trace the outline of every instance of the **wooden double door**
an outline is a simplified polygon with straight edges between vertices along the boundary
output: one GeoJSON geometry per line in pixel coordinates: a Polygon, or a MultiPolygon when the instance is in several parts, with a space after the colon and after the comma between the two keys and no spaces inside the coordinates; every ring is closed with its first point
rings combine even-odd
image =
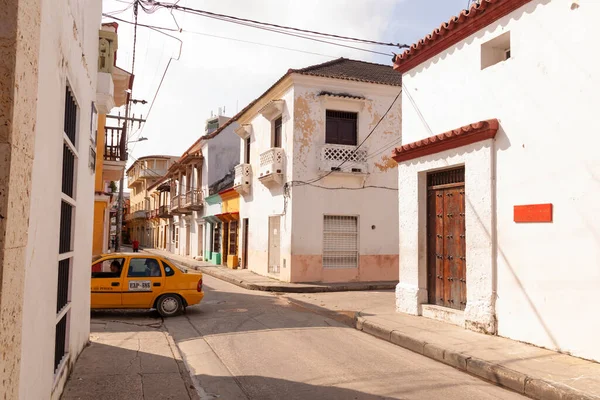
{"type": "Polygon", "coordinates": [[[429,303],[455,309],[464,310],[466,306],[466,245],[464,168],[438,172],[428,175],[428,291],[429,303]]]}

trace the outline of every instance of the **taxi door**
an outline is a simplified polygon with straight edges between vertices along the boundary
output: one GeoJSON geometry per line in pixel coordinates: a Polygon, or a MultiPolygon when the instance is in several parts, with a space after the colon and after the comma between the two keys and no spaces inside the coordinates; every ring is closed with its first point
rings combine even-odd
{"type": "Polygon", "coordinates": [[[122,306],[122,287],[123,267],[125,259],[122,257],[110,257],[92,264],[91,285],[91,308],[118,308],[122,306]]]}
{"type": "Polygon", "coordinates": [[[160,267],[160,262],[154,257],[149,256],[145,257],[133,257],[129,258],[128,263],[124,277],[123,293],[122,297],[123,307],[140,308],[152,308],[154,299],[164,290],[165,280],[164,273],[160,267]]]}

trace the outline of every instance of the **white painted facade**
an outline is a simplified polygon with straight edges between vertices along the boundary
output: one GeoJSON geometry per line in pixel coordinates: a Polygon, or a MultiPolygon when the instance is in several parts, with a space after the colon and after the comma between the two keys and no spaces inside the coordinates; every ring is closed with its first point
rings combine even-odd
{"type": "MultiPolygon", "coordinates": [[[[375,132],[359,150],[367,152],[364,162],[348,163],[342,167],[342,172],[328,173],[332,166],[337,167],[342,162],[323,159],[324,148],[340,148],[342,153],[355,150],[356,146],[325,145],[326,109],[357,113],[357,143],[362,143],[401,91],[399,86],[386,85],[303,75],[292,73],[275,85],[239,119],[241,140],[240,165],[245,163],[245,138],[250,137],[250,159],[251,179],[245,194],[240,175],[236,176],[236,189],[241,193],[240,206],[240,227],[248,218],[249,228],[247,266],[253,272],[291,282],[397,281],[398,248],[397,244],[398,234],[396,227],[388,223],[397,217],[397,177],[396,164],[386,152],[378,153],[380,149],[400,140],[401,100],[396,101],[375,132]],[[358,217],[357,262],[355,267],[333,268],[323,266],[324,228],[324,216],[358,217]],[[274,122],[280,115],[282,119],[281,149],[283,153],[283,163],[270,165],[265,155],[274,150],[273,136],[274,122]],[[269,243],[278,240],[272,236],[279,236],[279,257],[269,257],[270,251],[277,252],[269,243]],[[277,179],[269,178],[267,172],[281,167],[282,175],[277,179]],[[280,216],[280,225],[270,230],[269,219],[280,216]],[[324,176],[312,186],[301,184],[324,176]],[[353,167],[360,168],[362,172],[351,172],[353,167]],[[329,95],[344,93],[351,97],[329,95]],[[320,95],[324,91],[331,94],[320,95]]],[[[239,249],[243,248],[243,235],[240,230],[239,249]]]]}
{"type": "Polygon", "coordinates": [[[94,196],[94,172],[90,167],[90,147],[96,148],[91,139],[92,102],[96,101],[98,45],[101,16],[101,2],[71,1],[58,8],[54,2],[43,1],[41,12],[41,38],[39,58],[39,81],[37,95],[37,108],[29,222],[23,221],[24,227],[28,229],[28,243],[25,262],[25,278],[19,399],[58,399],[75,360],[88,341],[90,318],[90,269],[94,196]],[[61,186],[63,162],[65,99],[65,87],[70,87],[77,104],[75,151],[75,179],[73,200],[68,200],[74,207],[71,241],[72,252],[59,254],[59,239],[61,211],[61,198],[65,199],[61,186]],[[57,275],[59,259],[71,258],[68,305],[57,314],[57,275]],[[66,355],[55,374],[54,368],[56,325],[66,313],[67,319],[66,355]]]}
{"type": "MultiPolygon", "coordinates": [[[[200,141],[200,148],[202,156],[201,165],[193,170],[194,177],[192,187],[201,189],[203,199],[209,196],[209,188],[233,170],[238,161],[240,146],[239,138],[235,135],[235,130],[238,126],[236,122],[232,122],[214,136],[200,141]],[[200,185],[196,186],[199,181],[200,185]]],[[[173,229],[177,229],[178,234],[175,238],[171,237],[171,252],[181,255],[204,260],[204,255],[211,241],[212,224],[203,219],[207,215],[215,215],[216,208],[205,202],[201,211],[193,211],[173,216],[173,229]]],[[[223,127],[230,118],[222,116],[209,119],[218,120],[218,128],[223,127]]],[[[189,186],[185,178],[175,184],[179,186],[180,192],[184,192],[189,186]]],[[[212,133],[215,129],[206,129],[206,133],[212,133]]],[[[220,204],[218,208],[220,213],[220,204]]]]}
{"type": "Polygon", "coordinates": [[[400,283],[397,288],[397,307],[399,311],[420,315],[427,297],[426,246],[426,172],[451,166],[465,165],[467,264],[467,305],[464,313],[465,325],[517,340],[599,361],[600,351],[595,333],[600,329],[600,320],[591,314],[600,285],[600,185],[600,158],[597,153],[600,142],[595,127],[600,81],[596,70],[600,57],[596,51],[595,31],[600,11],[600,3],[594,1],[534,0],[403,74],[403,143],[407,144],[478,121],[497,118],[501,126],[494,139],[402,162],[399,166],[400,283]],[[553,203],[553,223],[514,223],[513,216],[514,205],[553,203]],[[486,43],[506,33],[510,36],[510,58],[487,68],[486,43]]]}

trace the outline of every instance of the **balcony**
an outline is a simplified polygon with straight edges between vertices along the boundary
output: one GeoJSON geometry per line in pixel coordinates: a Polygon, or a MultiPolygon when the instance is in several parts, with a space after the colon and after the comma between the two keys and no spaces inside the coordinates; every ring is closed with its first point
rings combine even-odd
{"type": "Polygon", "coordinates": [[[170,212],[173,214],[179,214],[183,213],[180,211],[180,201],[181,197],[180,195],[176,195],[171,197],[170,206],[170,212]]]}
{"type": "Polygon", "coordinates": [[[167,173],[167,169],[142,168],[144,169],[140,169],[138,177],[140,179],[155,179],[163,177],[167,173]]]}
{"type": "Polygon", "coordinates": [[[130,213],[131,219],[147,219],[148,215],[148,212],[144,210],[140,211],[136,211],[131,214],[130,213]]]}
{"type": "Polygon", "coordinates": [[[283,166],[284,152],[282,148],[272,148],[260,155],[260,162],[259,179],[265,186],[269,186],[273,184],[281,184],[283,181],[283,166]]]}
{"type": "Polygon", "coordinates": [[[105,127],[104,162],[102,172],[103,176],[103,180],[112,181],[116,181],[120,179],[124,170],[126,162],[126,157],[125,142],[123,141],[122,128],[116,127],[105,127]]]}
{"type": "Polygon", "coordinates": [[[186,192],[185,197],[183,200],[183,205],[179,208],[183,211],[187,212],[196,211],[200,211],[204,206],[204,196],[202,190],[194,189],[186,192]]]}
{"type": "Polygon", "coordinates": [[[249,193],[251,184],[252,174],[251,164],[240,164],[235,166],[235,173],[233,189],[240,194],[244,194],[249,193]]]}
{"type": "Polygon", "coordinates": [[[160,218],[172,218],[173,215],[172,214],[170,210],[170,207],[165,205],[163,205],[159,207],[157,216],[160,218]]]}
{"type": "Polygon", "coordinates": [[[325,144],[321,150],[321,154],[319,168],[322,171],[329,172],[333,171],[338,172],[358,174],[366,174],[368,171],[367,157],[368,151],[366,148],[362,147],[356,151],[356,146],[341,145],[333,144],[325,144]]]}

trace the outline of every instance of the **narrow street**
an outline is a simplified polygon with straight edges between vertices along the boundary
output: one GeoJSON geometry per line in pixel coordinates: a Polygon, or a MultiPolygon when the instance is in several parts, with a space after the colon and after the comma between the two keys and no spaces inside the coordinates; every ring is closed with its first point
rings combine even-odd
{"type": "Polygon", "coordinates": [[[444,365],[290,304],[282,296],[261,292],[249,291],[205,275],[206,299],[198,306],[189,308],[185,315],[165,320],[165,325],[180,349],[196,384],[200,389],[201,398],[242,399],[512,399],[525,398],[517,394],[500,388],[444,365]]]}

